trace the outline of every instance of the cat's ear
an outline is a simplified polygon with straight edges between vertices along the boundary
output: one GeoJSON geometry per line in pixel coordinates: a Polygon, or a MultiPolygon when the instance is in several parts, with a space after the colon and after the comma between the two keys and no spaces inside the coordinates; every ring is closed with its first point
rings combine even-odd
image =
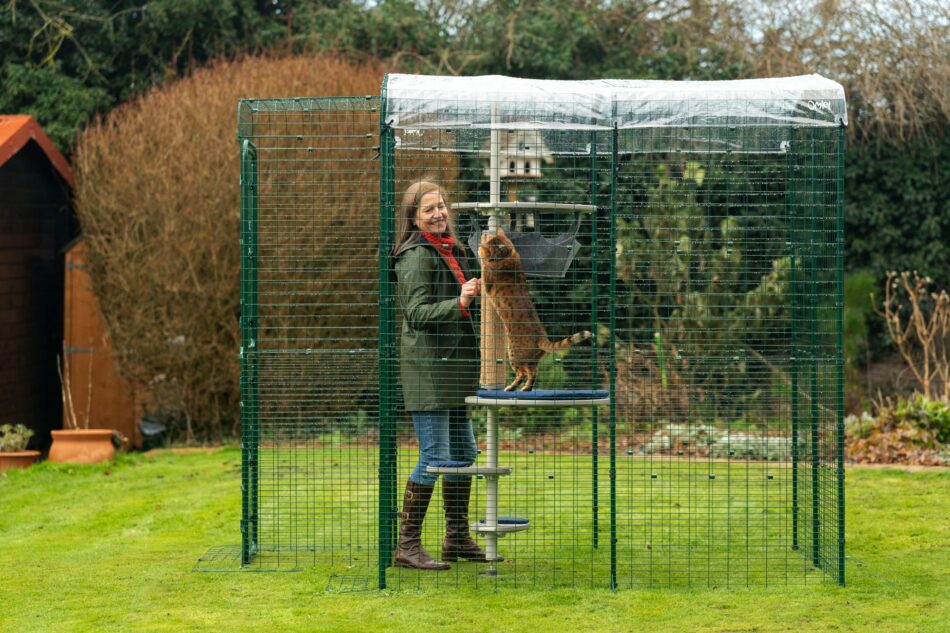
{"type": "Polygon", "coordinates": [[[497,235],[504,236],[505,236],[505,234],[504,230],[500,227],[498,227],[497,230],[497,235]]]}

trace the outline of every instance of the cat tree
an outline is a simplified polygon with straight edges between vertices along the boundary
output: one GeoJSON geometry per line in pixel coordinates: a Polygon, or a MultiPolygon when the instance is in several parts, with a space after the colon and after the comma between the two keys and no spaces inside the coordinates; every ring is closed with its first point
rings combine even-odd
{"type": "MultiPolygon", "coordinates": [[[[561,81],[388,75],[379,97],[241,101],[238,132],[242,143],[242,563],[246,569],[325,568],[332,582],[397,588],[444,585],[624,587],[844,583],[842,311],[844,94],[839,85],[818,76],[726,82],[561,81]],[[441,575],[391,567],[399,492],[416,453],[398,382],[398,313],[390,259],[397,199],[408,183],[424,175],[441,183],[455,203],[459,225],[474,232],[502,227],[557,242],[571,256],[530,280],[537,310],[552,339],[588,328],[596,339],[549,360],[534,393],[498,393],[505,380],[505,336],[484,297],[481,308],[481,390],[469,398],[484,454],[464,471],[476,478],[471,514],[492,558],[504,533],[504,563],[488,566],[460,562],[441,575]],[[379,192],[379,222],[366,217],[366,198],[379,192]],[[502,512],[531,520],[505,525],[502,512]]],[[[437,551],[442,533],[436,501],[425,523],[425,547],[437,551]]]]}
{"type": "MultiPolygon", "coordinates": [[[[511,474],[512,469],[498,465],[499,451],[496,409],[500,407],[571,407],[609,405],[608,392],[599,390],[556,390],[507,392],[503,390],[506,382],[507,339],[504,328],[484,287],[481,299],[480,348],[480,391],[466,399],[466,404],[486,408],[485,466],[457,467],[451,465],[428,467],[429,472],[481,475],[486,479],[485,518],[471,525],[473,532],[484,536],[486,541],[486,557],[491,563],[484,575],[497,576],[498,539],[504,535],[527,530],[531,522],[527,518],[499,517],[498,484],[500,478],[511,474]]],[[[512,131],[502,134],[497,108],[493,112],[493,126],[489,135],[487,173],[490,183],[488,203],[461,203],[455,206],[460,210],[474,210],[487,216],[487,233],[494,233],[501,227],[511,232],[511,215],[517,228],[534,226],[534,214],[542,212],[595,213],[597,208],[592,205],[555,203],[518,202],[516,184],[519,180],[541,178],[541,163],[552,160],[540,134],[536,132],[512,131]],[[508,181],[508,201],[500,202],[501,179],[508,181]]],[[[528,258],[524,263],[527,275],[543,274],[547,268],[546,262],[528,258]]],[[[561,254],[556,247],[544,255],[544,259],[555,258],[561,254]]],[[[472,250],[477,253],[477,244],[472,250]]]]}

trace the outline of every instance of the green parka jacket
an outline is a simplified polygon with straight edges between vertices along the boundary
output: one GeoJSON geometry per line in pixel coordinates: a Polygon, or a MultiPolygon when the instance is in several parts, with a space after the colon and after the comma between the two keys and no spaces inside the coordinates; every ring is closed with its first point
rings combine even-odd
{"type": "MultiPolygon", "coordinates": [[[[470,317],[464,317],[459,303],[460,285],[448,265],[433,246],[420,235],[406,243],[395,255],[395,269],[397,280],[397,294],[401,317],[400,371],[406,411],[431,411],[465,406],[465,398],[476,393],[479,377],[479,351],[475,328],[478,318],[474,302],[469,309],[470,317]]],[[[468,257],[456,247],[454,254],[467,279],[472,278],[472,267],[468,257]]]]}

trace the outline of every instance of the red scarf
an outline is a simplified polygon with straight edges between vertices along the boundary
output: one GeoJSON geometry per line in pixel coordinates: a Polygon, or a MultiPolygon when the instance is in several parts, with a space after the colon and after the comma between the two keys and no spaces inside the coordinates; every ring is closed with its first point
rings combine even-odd
{"type": "MultiPolygon", "coordinates": [[[[466,283],[466,279],[464,273],[454,255],[454,251],[455,241],[452,235],[437,235],[426,232],[420,232],[424,239],[435,247],[439,254],[448,265],[460,285],[466,283]]],[[[459,304],[464,317],[470,317],[468,309],[461,305],[461,300],[459,304]]]]}

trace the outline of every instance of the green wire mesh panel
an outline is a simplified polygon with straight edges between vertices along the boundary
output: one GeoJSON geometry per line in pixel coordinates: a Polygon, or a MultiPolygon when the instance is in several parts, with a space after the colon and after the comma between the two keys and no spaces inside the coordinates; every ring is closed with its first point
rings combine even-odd
{"type": "Polygon", "coordinates": [[[377,420],[378,414],[378,260],[378,98],[241,101],[239,109],[239,137],[242,143],[242,320],[243,564],[247,567],[279,570],[324,565],[330,573],[350,573],[353,568],[376,566],[377,530],[375,511],[378,488],[377,420]]]}
{"type": "Polygon", "coordinates": [[[797,584],[841,578],[839,504],[840,445],[837,433],[840,421],[840,203],[838,153],[841,141],[839,128],[732,127],[725,128],[651,129],[620,132],[617,178],[616,259],[616,364],[617,436],[624,458],[618,463],[618,580],[621,585],[701,585],[797,584]]]}
{"type": "MultiPolygon", "coordinates": [[[[725,90],[658,88],[651,82],[534,82],[395,76],[384,83],[381,99],[245,101],[241,103],[243,250],[242,287],[244,566],[271,569],[322,567],[331,578],[368,579],[377,587],[612,587],[717,586],[844,582],[841,325],[843,100],[802,99],[798,85],[768,83],[725,90]],[[404,346],[406,304],[390,250],[400,240],[398,214],[403,191],[422,178],[440,184],[460,243],[501,227],[525,244],[561,240],[557,272],[530,270],[527,280],[535,310],[551,341],[590,331],[591,338],[544,356],[535,388],[515,403],[498,402],[475,385],[454,430],[472,430],[477,444],[468,517],[478,544],[505,559],[494,564],[459,561],[441,573],[394,566],[404,488],[421,452],[407,403],[429,387],[443,390],[471,383],[472,368],[454,360],[459,328],[436,322],[422,326],[428,346],[448,351],[433,361],[427,384],[403,385],[400,367],[413,350],[404,346]],[[535,401],[540,392],[589,394],[553,403],[535,401]],[[503,530],[497,517],[528,521],[503,530]]],[[[469,317],[481,343],[470,357],[483,388],[512,381],[505,345],[485,347],[495,332],[482,300],[469,317]]],[[[445,472],[440,474],[422,527],[421,544],[438,560],[446,535],[445,472]]],[[[533,335],[523,322],[508,327],[515,343],[533,335]]],[[[431,292],[459,293],[453,280],[431,292]]]]}
{"type": "MultiPolygon", "coordinates": [[[[609,289],[600,282],[609,281],[609,256],[595,243],[598,227],[608,227],[603,207],[605,186],[604,164],[588,148],[599,140],[597,134],[567,130],[547,134],[536,130],[498,130],[494,143],[497,150],[497,189],[492,193],[491,162],[492,132],[486,129],[410,128],[393,129],[393,182],[397,196],[421,176],[440,184],[455,209],[455,228],[460,240],[478,239],[489,224],[494,195],[498,204],[510,206],[496,220],[513,235],[574,236],[573,259],[564,276],[531,277],[531,292],[537,312],[551,341],[585,331],[595,332],[608,318],[609,289]],[[517,213],[518,205],[532,211],[517,213]]],[[[449,571],[435,572],[393,567],[387,571],[387,587],[412,588],[458,584],[492,587],[604,586],[610,570],[608,464],[605,458],[608,420],[600,408],[588,405],[531,406],[530,401],[504,407],[470,405],[467,412],[480,450],[475,466],[489,467],[488,427],[493,424],[497,440],[497,466],[511,471],[497,478],[496,515],[529,520],[528,528],[497,538],[497,548],[504,561],[492,567],[484,563],[456,562],[449,571]]],[[[535,390],[599,390],[606,381],[609,334],[600,339],[547,355],[542,361],[535,390]]],[[[418,449],[411,418],[396,403],[398,452],[394,484],[400,493],[417,461],[418,449]]],[[[440,554],[446,530],[444,505],[440,496],[439,483],[423,528],[423,546],[434,555],[440,554]]],[[[486,528],[492,473],[475,475],[469,515],[475,533],[486,528]]],[[[464,378],[437,368],[433,378],[445,390],[464,378]]],[[[451,348],[453,340],[445,327],[430,329],[438,344],[451,348]]],[[[397,403],[403,396],[402,384],[391,384],[392,402],[397,403]]],[[[507,364],[503,347],[488,364],[507,364]]],[[[403,330],[401,311],[395,311],[395,332],[403,330]]],[[[475,537],[482,548],[488,548],[489,533],[475,537]]],[[[515,323],[513,338],[530,336],[517,330],[525,324],[515,323]]],[[[472,315],[476,329],[482,324],[480,310],[472,315]]],[[[500,375],[508,383],[514,376],[509,368],[500,375]]]]}

